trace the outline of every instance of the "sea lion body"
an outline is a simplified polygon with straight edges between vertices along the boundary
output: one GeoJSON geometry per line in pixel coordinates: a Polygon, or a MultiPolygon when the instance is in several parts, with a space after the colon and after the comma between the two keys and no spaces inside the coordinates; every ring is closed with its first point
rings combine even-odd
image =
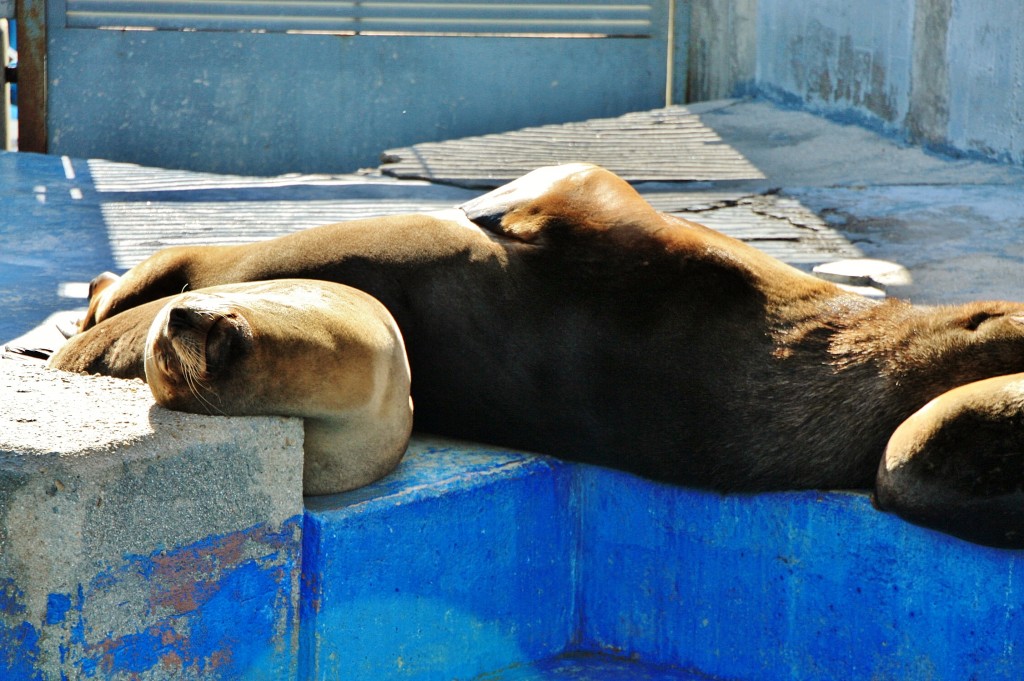
{"type": "Polygon", "coordinates": [[[400,332],[384,306],[363,292],[330,282],[298,280],[277,280],[265,282],[223,285],[177,295],[162,305],[149,328],[145,345],[145,377],[159,405],[187,412],[229,415],[271,414],[304,417],[304,493],[327,494],[361,487],[392,471],[404,454],[412,426],[409,368],[400,332]]]}
{"type": "Polygon", "coordinates": [[[872,301],[799,271],[743,243],[695,223],[657,212],[620,178],[595,166],[571,165],[536,172],[444,214],[386,217],[325,226],[250,245],[166,249],[132,270],[102,294],[86,327],[55,359],[56,366],[94,362],[107,373],[132,373],[131,355],[107,356],[103,344],[87,338],[110,323],[127,329],[149,321],[145,302],[188,287],[297,276],[342,282],[370,293],[389,309],[403,332],[412,368],[417,428],[623,469],[659,480],[727,491],[808,488],[866,488],[872,484],[886,440],[900,422],[931,399],[959,384],[1024,369],[1024,305],[985,303],[954,307],[918,308],[898,300],[872,301]]]}
{"type": "Polygon", "coordinates": [[[874,497],[877,506],[919,524],[980,543],[1001,547],[1024,547],[1024,377],[1024,373],[990,378],[955,388],[937,397],[905,420],[893,433],[879,468],[874,497]]]}

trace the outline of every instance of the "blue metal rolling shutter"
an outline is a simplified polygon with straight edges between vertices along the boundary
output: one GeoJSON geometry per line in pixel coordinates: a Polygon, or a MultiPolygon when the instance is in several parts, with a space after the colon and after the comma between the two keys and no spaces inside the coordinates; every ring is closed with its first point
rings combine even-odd
{"type": "Polygon", "coordinates": [[[349,2],[332,0],[67,0],[67,26],[74,28],[129,28],[144,29],[291,32],[330,32],[354,34],[475,35],[518,35],[572,37],[648,37],[652,34],[654,6],[650,4],[594,0],[586,2],[558,2],[516,3],[482,0],[470,2],[449,0],[372,2],[349,2]]]}

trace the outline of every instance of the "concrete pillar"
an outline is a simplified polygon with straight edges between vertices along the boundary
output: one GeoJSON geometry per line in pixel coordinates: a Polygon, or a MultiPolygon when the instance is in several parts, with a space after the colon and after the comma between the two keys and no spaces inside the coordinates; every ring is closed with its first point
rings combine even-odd
{"type": "Polygon", "coordinates": [[[949,74],[947,48],[949,27],[952,10],[952,0],[916,0],[914,19],[910,102],[906,123],[909,136],[913,142],[927,145],[942,144],[947,140],[949,117],[949,74]]]}
{"type": "Polygon", "coordinates": [[[11,360],[0,360],[0,677],[6,680],[82,678],[282,679],[296,676],[302,504],[301,488],[302,424],[295,419],[207,417],[171,412],[155,405],[144,383],[73,375],[11,360]]]}
{"type": "Polygon", "coordinates": [[[758,0],[692,0],[691,7],[687,90],[687,101],[691,102],[727,98],[752,92],[756,75],[758,0]]]}

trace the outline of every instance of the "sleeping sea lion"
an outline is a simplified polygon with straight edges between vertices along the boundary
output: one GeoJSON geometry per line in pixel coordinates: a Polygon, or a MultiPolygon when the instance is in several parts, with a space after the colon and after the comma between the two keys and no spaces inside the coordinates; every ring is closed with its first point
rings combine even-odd
{"type": "Polygon", "coordinates": [[[576,164],[541,169],[455,209],[439,213],[383,217],[324,226],[249,245],[168,248],[132,269],[95,296],[80,333],[51,360],[56,367],[87,367],[114,375],[137,375],[144,350],[132,340],[133,328],[148,327],[154,313],[144,303],[181,290],[231,282],[300,277],[342,282],[370,293],[389,308],[404,336],[412,369],[417,428],[619,468],[662,481],[726,491],[871,487],[888,437],[906,417],[950,388],[988,377],[1024,371],[1024,305],[1005,301],[921,308],[899,300],[873,301],[806,274],[744,243],[687,220],[657,212],[625,181],[599,167],[576,164]],[[127,331],[124,343],[110,342],[127,331]]]}
{"type": "Polygon", "coordinates": [[[175,296],[161,306],[150,325],[144,345],[146,381],[159,405],[182,411],[227,415],[269,414],[304,417],[304,446],[303,485],[305,494],[330,494],[366,485],[390,472],[403,456],[412,428],[412,407],[409,395],[410,374],[401,334],[385,307],[363,292],[330,281],[276,280],[265,282],[222,285],[175,296]]]}

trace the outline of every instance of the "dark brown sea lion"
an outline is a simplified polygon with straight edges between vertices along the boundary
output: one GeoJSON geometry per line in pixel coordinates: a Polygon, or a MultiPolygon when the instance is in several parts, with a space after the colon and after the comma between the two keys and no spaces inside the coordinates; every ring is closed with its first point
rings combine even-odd
{"type": "Polygon", "coordinates": [[[171,248],[158,253],[99,294],[80,334],[54,358],[53,365],[121,375],[137,374],[143,350],[130,339],[113,345],[109,339],[150,323],[153,309],[137,306],[178,291],[230,282],[301,276],[341,282],[362,289],[383,302],[402,328],[412,366],[418,428],[627,470],[659,480],[727,491],[871,487],[888,436],[908,415],[952,387],[995,375],[1024,371],[1024,304],[995,302],[923,309],[898,300],[872,301],[799,271],[743,243],[695,223],[657,212],[624,181],[604,169],[579,164],[542,169],[444,214],[387,217],[323,226],[251,245],[171,248]]]}
{"type": "Polygon", "coordinates": [[[393,470],[404,454],[412,427],[409,368],[400,332],[384,306],[363,292],[332,282],[301,280],[277,280],[265,282],[223,285],[178,295],[161,307],[150,327],[145,344],[145,378],[158,404],[187,412],[229,415],[273,414],[304,417],[304,454],[303,485],[305,494],[329,494],[364,486],[393,470]]]}
{"type": "Polygon", "coordinates": [[[1024,373],[986,379],[955,388],[937,397],[905,420],[892,435],[878,472],[875,494],[876,505],[914,522],[977,542],[1000,547],[1021,547],[1024,543],[1024,380],[1024,373]]]}

